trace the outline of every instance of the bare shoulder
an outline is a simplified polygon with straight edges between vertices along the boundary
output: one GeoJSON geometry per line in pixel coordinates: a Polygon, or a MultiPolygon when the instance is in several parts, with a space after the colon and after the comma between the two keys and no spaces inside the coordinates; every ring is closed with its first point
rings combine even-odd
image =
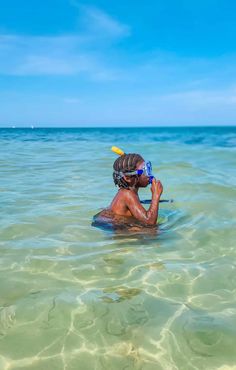
{"type": "Polygon", "coordinates": [[[128,190],[127,189],[124,195],[124,199],[129,202],[131,201],[135,201],[139,200],[139,199],[138,195],[135,192],[128,190]]]}
{"type": "Polygon", "coordinates": [[[138,199],[138,196],[132,191],[125,189],[119,189],[119,190],[112,202],[113,203],[119,201],[117,202],[122,202],[127,203],[125,202],[130,202],[131,200],[138,199]]]}

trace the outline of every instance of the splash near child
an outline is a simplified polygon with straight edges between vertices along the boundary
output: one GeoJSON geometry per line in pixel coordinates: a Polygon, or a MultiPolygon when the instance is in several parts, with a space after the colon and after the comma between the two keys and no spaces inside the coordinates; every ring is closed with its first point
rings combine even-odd
{"type": "Polygon", "coordinates": [[[105,226],[113,228],[121,228],[141,226],[152,227],[157,224],[159,205],[160,199],[163,189],[163,187],[160,181],[155,179],[154,175],[152,173],[152,166],[150,161],[145,161],[141,155],[134,153],[125,154],[120,148],[112,147],[112,151],[119,155],[113,165],[113,178],[115,185],[119,188],[117,193],[111,203],[109,207],[103,210],[94,216],[92,226],[105,226]],[[146,188],[150,183],[151,185],[152,198],[148,211],[143,207],[139,198],[138,193],[140,188],[146,188]]]}

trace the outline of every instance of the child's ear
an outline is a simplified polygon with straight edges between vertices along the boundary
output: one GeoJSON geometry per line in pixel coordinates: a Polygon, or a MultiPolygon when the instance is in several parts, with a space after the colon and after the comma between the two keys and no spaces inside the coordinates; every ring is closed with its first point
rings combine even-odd
{"type": "Polygon", "coordinates": [[[124,178],[127,183],[131,183],[132,180],[130,176],[124,176],[124,178]]]}

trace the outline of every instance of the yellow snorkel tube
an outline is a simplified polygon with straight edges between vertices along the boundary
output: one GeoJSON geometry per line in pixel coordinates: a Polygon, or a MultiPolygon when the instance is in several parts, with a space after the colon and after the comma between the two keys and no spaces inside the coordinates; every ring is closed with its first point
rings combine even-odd
{"type": "Polygon", "coordinates": [[[119,148],[115,146],[112,146],[111,149],[113,152],[120,156],[121,156],[125,154],[124,151],[119,148]]]}

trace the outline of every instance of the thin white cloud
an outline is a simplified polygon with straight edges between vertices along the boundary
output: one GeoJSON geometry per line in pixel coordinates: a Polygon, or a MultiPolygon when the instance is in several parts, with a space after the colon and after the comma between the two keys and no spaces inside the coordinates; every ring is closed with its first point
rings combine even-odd
{"type": "Polygon", "coordinates": [[[209,107],[209,105],[214,106],[220,106],[235,105],[236,99],[236,91],[235,87],[230,87],[226,89],[216,90],[197,90],[181,91],[177,93],[164,95],[160,97],[161,102],[172,104],[174,103],[176,106],[180,106],[183,108],[187,108],[190,110],[203,109],[209,107]]]}
{"type": "Polygon", "coordinates": [[[125,37],[130,35],[130,28],[127,26],[120,23],[111,17],[107,14],[96,8],[88,7],[83,7],[86,15],[85,20],[86,27],[89,32],[96,35],[97,38],[99,34],[107,37],[114,38],[118,38],[125,37]]]}
{"type": "Polygon", "coordinates": [[[96,8],[80,6],[80,19],[82,26],[81,30],[76,34],[71,35],[47,36],[12,35],[10,34],[0,35],[0,74],[17,75],[74,75],[83,73],[87,74],[89,78],[96,80],[115,80],[118,72],[107,65],[106,60],[103,56],[107,50],[107,41],[109,42],[109,46],[118,39],[125,37],[129,34],[129,28],[115,20],[107,14],[96,8]]]}
{"type": "Polygon", "coordinates": [[[231,88],[205,91],[206,90],[196,90],[180,91],[174,94],[144,94],[140,91],[134,91],[132,95],[126,95],[120,91],[116,94],[101,94],[94,96],[89,92],[80,96],[72,93],[64,96],[58,95],[54,92],[50,94],[40,93],[31,90],[27,93],[19,91],[0,91],[1,111],[0,124],[4,125],[7,121],[13,124],[19,124],[23,125],[27,123],[37,122],[41,124],[56,125],[76,125],[80,124],[99,125],[121,124],[140,125],[178,125],[235,124],[236,116],[236,107],[235,103],[236,89],[234,85],[231,88]]]}
{"type": "Polygon", "coordinates": [[[2,35],[0,38],[0,74],[17,75],[66,75],[87,74],[90,79],[109,80],[116,78],[117,73],[107,66],[101,54],[86,50],[83,40],[79,37],[73,36],[60,36],[50,37],[7,35],[2,35]]]}
{"type": "Polygon", "coordinates": [[[63,102],[67,104],[80,104],[82,103],[82,99],[75,97],[67,97],[63,99],[63,102]]]}
{"type": "Polygon", "coordinates": [[[107,40],[111,39],[113,40],[126,37],[131,34],[131,30],[129,26],[124,24],[100,9],[94,6],[90,6],[84,5],[75,0],[71,0],[70,4],[78,9],[79,13],[79,24],[82,25],[82,28],[88,37],[95,37],[97,41],[99,37],[107,40]]]}

